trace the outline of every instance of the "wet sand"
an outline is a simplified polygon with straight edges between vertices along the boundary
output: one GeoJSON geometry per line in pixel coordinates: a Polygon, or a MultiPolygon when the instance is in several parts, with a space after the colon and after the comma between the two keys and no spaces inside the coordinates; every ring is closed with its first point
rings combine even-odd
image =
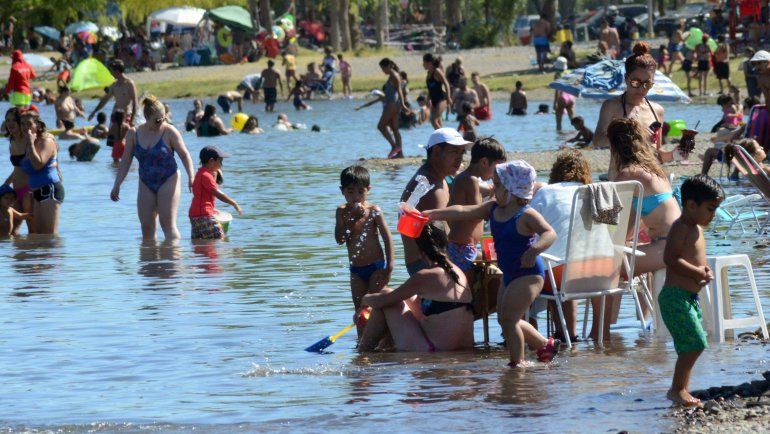
{"type": "MultiPolygon", "coordinates": [[[[690,176],[700,173],[702,162],[698,156],[704,153],[706,149],[713,146],[709,139],[712,134],[704,134],[696,138],[696,146],[687,163],[671,163],[663,166],[667,173],[677,176],[690,176]]],[[[541,176],[547,176],[559,152],[555,149],[550,151],[527,152],[523,151],[508,152],[508,160],[523,159],[533,166],[541,176]]],[[[424,162],[425,156],[408,156],[402,159],[364,158],[359,160],[362,164],[371,169],[390,170],[396,170],[402,167],[417,166],[424,162]]],[[[591,164],[594,174],[607,173],[610,160],[610,150],[582,150],[584,154],[591,164]]],[[[715,162],[711,168],[710,175],[716,178],[719,174],[719,162],[715,162]]],[[[674,149],[677,145],[671,144],[663,147],[668,150],[674,149]]]]}

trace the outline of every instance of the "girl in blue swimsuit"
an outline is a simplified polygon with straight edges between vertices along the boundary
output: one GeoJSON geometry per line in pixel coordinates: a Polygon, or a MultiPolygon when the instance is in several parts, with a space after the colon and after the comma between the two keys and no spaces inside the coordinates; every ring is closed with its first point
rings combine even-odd
{"type": "Polygon", "coordinates": [[[166,239],[176,239],[180,237],[176,224],[177,210],[181,193],[180,178],[174,154],[178,154],[188,176],[188,185],[191,190],[193,178],[193,163],[178,130],[166,121],[165,109],[162,103],[150,95],[143,102],[143,110],[147,122],[129,133],[126,137],[125,158],[121,159],[119,169],[111,195],[113,201],[119,201],[120,187],[126,176],[135,156],[139,164],[139,191],[137,199],[137,207],[144,240],[154,240],[158,219],[166,239]]]}
{"type": "Polygon", "coordinates": [[[443,209],[423,212],[433,220],[489,219],[498,259],[498,266],[503,272],[503,284],[498,294],[497,308],[498,317],[510,356],[509,366],[514,367],[524,362],[525,342],[531,349],[536,349],[539,360],[546,362],[551,360],[557,349],[557,342],[552,338],[547,339],[528,323],[521,319],[539,294],[544,282],[544,266],[539,254],[546,250],[556,239],[556,233],[540,214],[528,205],[532,197],[536,174],[534,168],[521,159],[495,166],[494,191],[496,200],[473,206],[454,206],[443,209]]]}

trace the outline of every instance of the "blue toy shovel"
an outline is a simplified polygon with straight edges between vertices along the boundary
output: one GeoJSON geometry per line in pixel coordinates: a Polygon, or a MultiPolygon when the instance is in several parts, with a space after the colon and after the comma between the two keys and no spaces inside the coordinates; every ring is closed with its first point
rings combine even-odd
{"type": "MultiPolygon", "coordinates": [[[[352,323],[337,333],[326,337],[306,348],[305,351],[310,352],[321,352],[333,344],[338,339],[355,327],[356,323],[352,323]]],[[[369,308],[363,308],[357,316],[357,321],[361,321],[365,322],[369,318],[370,310],[369,308]]]]}

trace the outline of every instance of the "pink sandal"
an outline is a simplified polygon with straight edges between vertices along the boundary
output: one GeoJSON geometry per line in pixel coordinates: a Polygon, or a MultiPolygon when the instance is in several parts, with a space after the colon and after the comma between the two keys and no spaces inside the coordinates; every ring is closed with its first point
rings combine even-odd
{"type": "Polygon", "coordinates": [[[538,361],[547,363],[551,361],[557,353],[558,349],[558,345],[553,337],[549,337],[545,345],[541,348],[536,351],[538,361]]]}

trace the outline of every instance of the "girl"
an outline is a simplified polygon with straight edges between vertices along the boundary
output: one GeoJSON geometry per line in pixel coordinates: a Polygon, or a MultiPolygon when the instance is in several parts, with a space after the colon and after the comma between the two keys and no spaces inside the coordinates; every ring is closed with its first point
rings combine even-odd
{"type": "Polygon", "coordinates": [[[111,116],[111,121],[106,142],[107,146],[112,146],[112,151],[113,165],[117,166],[125,150],[125,138],[127,133],[130,128],[130,124],[125,120],[125,111],[121,109],[116,109],[111,116]]]}
{"type": "Polygon", "coordinates": [[[287,96],[287,101],[293,98],[293,104],[296,110],[308,110],[310,107],[304,102],[302,98],[303,94],[307,92],[307,89],[303,86],[303,82],[300,80],[296,80],[294,86],[287,96]]]}
{"type": "MultiPolygon", "coordinates": [[[[736,158],[736,146],[740,146],[748,152],[766,173],[770,174],[770,167],[764,164],[764,161],[767,156],[764,150],[755,139],[746,138],[748,139],[743,139],[735,144],[729,144],[724,147],[724,157],[725,163],[729,166],[733,159],[736,158]]],[[[740,167],[746,167],[742,160],[739,156],[738,160],[740,167]]],[[[737,168],[733,175],[733,177],[737,178],[737,168]]]]}
{"type": "Polygon", "coordinates": [[[497,165],[493,176],[495,200],[472,206],[453,206],[440,210],[425,211],[424,214],[432,220],[488,219],[498,257],[498,264],[503,273],[503,284],[498,294],[498,317],[510,356],[509,366],[514,367],[524,363],[524,343],[537,350],[538,360],[548,362],[553,358],[557,348],[554,338],[545,339],[533,326],[521,320],[542,289],[544,281],[544,265],[539,255],[553,244],[556,239],[556,233],[540,214],[529,206],[533,193],[536,174],[535,169],[522,159],[497,165]]]}
{"type": "Polygon", "coordinates": [[[466,102],[462,104],[462,113],[458,117],[459,124],[458,131],[462,133],[464,139],[473,142],[476,138],[476,126],[480,125],[480,123],[476,117],[472,114],[472,107],[470,103],[466,102]]]}
{"type": "Polygon", "coordinates": [[[259,122],[257,116],[249,116],[249,117],[240,133],[247,134],[259,134],[265,131],[259,127],[259,122]]]}
{"type": "Polygon", "coordinates": [[[399,129],[400,112],[410,112],[406,104],[398,66],[393,61],[388,58],[384,58],[378,63],[383,72],[388,78],[382,88],[383,95],[382,100],[383,108],[381,116],[377,126],[378,129],[391,146],[391,150],[386,158],[403,158],[402,141],[399,129]]]}
{"type": "Polygon", "coordinates": [[[669,73],[667,65],[669,61],[670,56],[666,45],[661,45],[659,49],[658,60],[658,70],[661,70],[664,74],[668,75],[669,73]]]}
{"type": "Polygon", "coordinates": [[[423,56],[423,66],[427,73],[426,83],[431,105],[430,112],[430,119],[434,129],[438,129],[443,127],[442,115],[446,111],[447,107],[451,107],[452,105],[450,86],[444,74],[441,64],[441,57],[428,53],[423,56]]]}
{"type": "Polygon", "coordinates": [[[725,95],[722,101],[723,119],[721,127],[733,130],[738,128],[743,118],[743,113],[739,104],[736,103],[732,96],[725,95]]]}

